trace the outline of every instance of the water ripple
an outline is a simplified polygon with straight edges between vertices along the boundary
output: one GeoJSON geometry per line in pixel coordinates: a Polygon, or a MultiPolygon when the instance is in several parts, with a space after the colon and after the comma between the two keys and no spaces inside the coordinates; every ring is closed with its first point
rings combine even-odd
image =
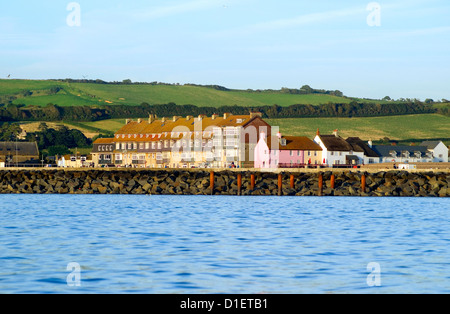
{"type": "Polygon", "coordinates": [[[1,248],[0,293],[250,293],[254,292],[279,293],[449,293],[448,282],[450,278],[450,204],[448,198],[377,198],[263,197],[155,196],[105,195],[0,195],[0,241],[1,248]],[[368,286],[368,264],[373,262],[380,265],[381,287],[368,286]],[[66,270],[70,262],[79,264],[81,287],[70,287],[67,283],[67,275],[76,274],[76,269],[66,270]]]}

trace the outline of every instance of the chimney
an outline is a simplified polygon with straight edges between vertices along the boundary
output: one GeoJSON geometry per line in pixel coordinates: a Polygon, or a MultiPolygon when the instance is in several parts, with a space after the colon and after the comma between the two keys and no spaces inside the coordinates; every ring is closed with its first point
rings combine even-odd
{"type": "Polygon", "coordinates": [[[219,116],[217,114],[213,114],[212,116],[212,120],[214,120],[219,116]]]}
{"type": "Polygon", "coordinates": [[[340,136],[338,135],[338,131],[336,128],[336,131],[335,129],[333,133],[335,137],[336,137],[340,136]]]}
{"type": "Polygon", "coordinates": [[[131,121],[131,119],[126,119],[125,123],[126,125],[130,123],[131,121]]]}
{"type": "Polygon", "coordinates": [[[173,116],[173,122],[175,122],[180,118],[178,116],[173,116]]]}
{"type": "Polygon", "coordinates": [[[200,121],[206,116],[204,115],[199,115],[198,118],[199,122],[200,121]]]}
{"type": "Polygon", "coordinates": [[[260,112],[250,112],[250,119],[252,119],[256,117],[258,117],[262,118],[262,113],[260,112]]]}
{"type": "Polygon", "coordinates": [[[156,120],[156,116],[153,114],[149,114],[149,118],[148,123],[150,124],[156,120]]]}
{"type": "Polygon", "coordinates": [[[186,118],[187,122],[188,121],[194,117],[190,115],[189,114],[186,118]]]}
{"type": "Polygon", "coordinates": [[[161,119],[162,124],[163,123],[165,123],[167,119],[164,117],[161,119]]]}
{"type": "Polygon", "coordinates": [[[370,140],[368,141],[368,145],[371,149],[373,147],[373,143],[372,140],[370,140]]]}
{"type": "Polygon", "coordinates": [[[320,132],[318,127],[316,135],[319,136],[320,136],[320,132]]]}
{"type": "Polygon", "coordinates": [[[278,132],[277,135],[278,139],[281,139],[282,137],[282,136],[281,132],[278,132]]]}
{"type": "Polygon", "coordinates": [[[143,122],[141,121],[143,120],[139,118],[137,121],[139,123],[143,122]]]}
{"type": "Polygon", "coordinates": [[[232,115],[231,113],[224,113],[224,117],[223,115],[224,119],[226,119],[232,115]]]}

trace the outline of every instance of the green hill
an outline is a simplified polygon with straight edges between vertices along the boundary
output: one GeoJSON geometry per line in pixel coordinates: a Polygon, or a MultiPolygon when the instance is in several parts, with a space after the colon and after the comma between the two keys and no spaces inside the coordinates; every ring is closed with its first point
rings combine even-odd
{"type": "Polygon", "coordinates": [[[15,104],[42,106],[52,103],[61,106],[90,106],[108,104],[138,105],[144,102],[151,104],[160,104],[172,102],[180,105],[189,104],[199,106],[215,107],[236,105],[241,106],[270,106],[276,104],[280,106],[289,106],[295,104],[307,104],[316,105],[328,103],[350,103],[355,98],[341,97],[324,93],[304,94],[292,94],[282,90],[266,90],[262,91],[244,90],[230,90],[223,88],[188,85],[164,84],[105,84],[72,82],[52,80],[0,80],[0,103],[10,100],[15,104]]]}

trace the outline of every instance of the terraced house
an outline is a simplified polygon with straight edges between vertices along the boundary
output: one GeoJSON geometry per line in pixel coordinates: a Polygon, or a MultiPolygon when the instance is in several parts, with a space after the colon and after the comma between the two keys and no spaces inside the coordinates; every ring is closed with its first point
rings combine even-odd
{"type": "Polygon", "coordinates": [[[150,115],[148,119],[139,119],[135,121],[127,120],[125,125],[118,131],[113,139],[99,139],[94,142],[92,154],[95,166],[107,165],[143,167],[150,168],[179,168],[202,167],[253,167],[254,148],[258,141],[261,132],[270,134],[271,126],[263,120],[261,113],[251,113],[247,115],[233,115],[226,112],[223,116],[214,115],[210,117],[203,115],[196,117],[190,116],[184,117],[174,116],[170,119],[166,118],[158,119],[154,115],[150,115]]]}

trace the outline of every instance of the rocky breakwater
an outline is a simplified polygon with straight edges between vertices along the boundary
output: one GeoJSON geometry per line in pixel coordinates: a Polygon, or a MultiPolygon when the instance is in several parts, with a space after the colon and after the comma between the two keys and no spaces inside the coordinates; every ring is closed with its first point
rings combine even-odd
{"type": "Polygon", "coordinates": [[[287,172],[229,171],[212,171],[194,169],[184,170],[132,170],[128,169],[100,170],[9,170],[0,170],[0,193],[59,194],[141,194],[164,195],[250,195],[333,196],[421,196],[450,197],[450,176],[448,172],[416,172],[398,171],[376,172],[333,171],[287,172]]]}

